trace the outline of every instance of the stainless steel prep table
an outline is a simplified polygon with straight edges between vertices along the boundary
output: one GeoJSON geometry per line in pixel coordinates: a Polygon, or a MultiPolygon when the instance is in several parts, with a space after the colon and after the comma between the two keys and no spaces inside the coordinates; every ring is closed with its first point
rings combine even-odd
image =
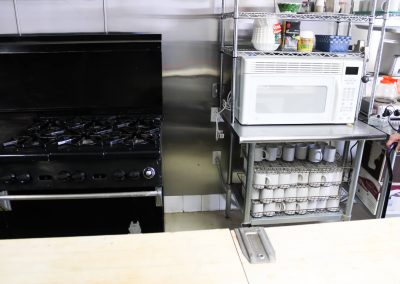
{"type": "MultiPolygon", "coordinates": [[[[226,202],[226,214],[228,217],[231,206],[231,196],[232,192],[237,193],[238,189],[232,186],[232,167],[234,140],[234,134],[238,137],[240,144],[247,144],[245,156],[247,160],[246,185],[246,194],[243,204],[243,225],[255,225],[308,222],[350,220],[357,184],[361,163],[364,146],[366,140],[382,140],[386,138],[387,134],[358,120],[353,125],[291,125],[245,126],[238,123],[230,124],[230,112],[224,112],[222,116],[229,126],[231,133],[231,138],[228,165],[227,183],[225,187],[227,195],[226,202]],[[305,141],[321,141],[326,140],[334,141],[344,140],[345,142],[343,162],[347,160],[347,155],[351,140],[359,141],[356,154],[353,164],[353,168],[349,190],[348,199],[344,213],[340,212],[331,212],[325,213],[290,216],[280,216],[256,218],[252,218],[250,214],[251,200],[251,188],[253,179],[254,165],[254,151],[256,144],[261,143],[294,142],[305,141]]],[[[220,166],[218,170],[222,170],[220,166]]]]}

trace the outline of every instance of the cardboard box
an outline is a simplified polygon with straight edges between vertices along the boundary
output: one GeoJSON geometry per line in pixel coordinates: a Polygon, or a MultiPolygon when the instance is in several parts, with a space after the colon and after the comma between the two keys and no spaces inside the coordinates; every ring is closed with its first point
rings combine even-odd
{"type": "MultiPolygon", "coordinates": [[[[386,168],[385,146],[376,141],[367,141],[365,145],[358,183],[356,194],[361,201],[369,210],[372,214],[376,214],[384,177],[387,169],[386,168]]],[[[387,216],[394,215],[400,215],[400,156],[397,154],[393,174],[394,174],[388,206],[386,212],[387,216]]]]}

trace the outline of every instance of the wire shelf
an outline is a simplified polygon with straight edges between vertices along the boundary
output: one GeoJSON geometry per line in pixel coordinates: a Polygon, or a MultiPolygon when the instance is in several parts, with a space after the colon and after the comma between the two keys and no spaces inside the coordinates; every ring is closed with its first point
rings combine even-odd
{"type": "MultiPolygon", "coordinates": [[[[260,51],[250,48],[238,48],[238,56],[276,56],[299,57],[313,57],[336,58],[364,58],[364,53],[351,52],[343,53],[335,52],[337,53],[331,52],[321,52],[317,51],[313,52],[308,52],[286,51],[272,51],[268,52],[264,51],[260,51]]],[[[231,56],[233,55],[233,46],[226,46],[221,48],[221,52],[231,56]]]]}
{"type": "Polygon", "coordinates": [[[316,214],[320,214],[332,212],[338,212],[340,211],[340,207],[331,207],[327,208],[321,208],[305,209],[297,210],[299,209],[294,210],[278,211],[271,211],[255,212],[251,212],[251,216],[254,218],[269,217],[277,217],[281,216],[294,215],[294,214],[299,215],[316,214]]]}
{"type": "Polygon", "coordinates": [[[290,197],[272,198],[252,199],[252,202],[257,202],[265,204],[267,204],[275,202],[296,202],[315,201],[321,201],[330,199],[334,199],[336,200],[340,198],[339,195],[327,195],[325,196],[315,196],[295,197],[290,197]]]}
{"type": "MultiPolygon", "coordinates": [[[[248,19],[265,18],[276,17],[281,20],[288,20],[311,21],[321,21],[342,22],[346,22],[367,23],[374,18],[370,15],[354,14],[330,13],[284,13],[262,12],[239,12],[239,16],[238,19],[248,19]]],[[[226,13],[221,17],[226,18],[234,18],[234,13],[226,13]]]]}

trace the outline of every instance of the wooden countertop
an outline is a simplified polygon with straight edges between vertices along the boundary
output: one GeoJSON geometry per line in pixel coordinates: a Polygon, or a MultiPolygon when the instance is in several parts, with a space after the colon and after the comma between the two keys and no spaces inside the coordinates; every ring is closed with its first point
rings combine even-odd
{"type": "Polygon", "coordinates": [[[250,265],[241,253],[240,255],[249,283],[278,284],[288,283],[297,284],[326,284],[330,283],[341,284],[349,283],[356,284],[360,283],[365,284],[369,283],[377,284],[400,283],[400,218],[391,218],[387,219],[329,223],[268,228],[266,231],[276,253],[276,263],[250,265]]]}
{"type": "Polygon", "coordinates": [[[0,240],[0,283],[21,283],[25,284],[38,283],[44,284],[71,283],[99,284],[106,283],[208,283],[335,283],[400,283],[400,217],[390,219],[332,223],[266,228],[267,233],[276,251],[277,263],[250,265],[236,246],[236,238],[228,229],[156,234],[41,239],[9,240],[0,240]]]}
{"type": "Polygon", "coordinates": [[[171,283],[246,283],[245,275],[233,241],[229,229],[217,230],[171,233],[85,237],[36,239],[14,240],[0,241],[0,283],[9,284],[13,283],[30,284],[109,284],[114,283],[123,284],[154,283],[158,284],[171,283]]]}

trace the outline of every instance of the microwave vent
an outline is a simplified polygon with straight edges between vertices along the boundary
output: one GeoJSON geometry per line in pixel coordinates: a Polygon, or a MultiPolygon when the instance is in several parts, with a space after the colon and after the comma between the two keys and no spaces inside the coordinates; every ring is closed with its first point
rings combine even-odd
{"type": "Polygon", "coordinates": [[[333,75],[342,74],[342,64],[333,62],[332,63],[320,62],[271,62],[262,62],[251,62],[247,67],[246,73],[254,73],[287,74],[314,74],[318,75],[323,74],[331,74],[333,75]]]}

